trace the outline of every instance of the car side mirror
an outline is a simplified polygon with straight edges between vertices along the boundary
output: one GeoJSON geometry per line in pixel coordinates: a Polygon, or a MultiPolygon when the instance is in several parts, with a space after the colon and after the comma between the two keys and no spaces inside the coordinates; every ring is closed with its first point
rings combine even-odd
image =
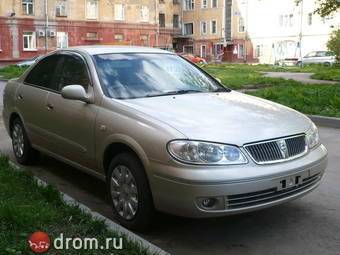
{"type": "Polygon", "coordinates": [[[86,103],[90,103],[91,102],[90,98],[87,94],[83,86],[79,85],[68,85],[62,88],[64,89],[61,90],[61,94],[63,98],[73,100],[77,100],[82,101],[86,103]]]}

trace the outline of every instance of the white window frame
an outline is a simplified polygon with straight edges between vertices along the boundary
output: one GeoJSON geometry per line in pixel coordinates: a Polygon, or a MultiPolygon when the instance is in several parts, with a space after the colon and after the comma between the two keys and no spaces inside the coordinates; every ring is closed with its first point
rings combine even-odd
{"type": "Polygon", "coordinates": [[[114,19],[117,21],[124,21],[125,19],[125,5],[120,3],[116,3],[115,5],[114,3],[114,19]]]}
{"type": "Polygon", "coordinates": [[[245,31],[245,21],[243,17],[238,17],[238,32],[240,33],[244,33],[245,31]],[[240,30],[241,26],[240,27],[241,23],[240,21],[242,20],[243,22],[243,31],[240,30]]]}
{"type": "Polygon", "coordinates": [[[307,18],[307,24],[308,26],[312,26],[313,22],[313,13],[308,13],[307,18]]]}
{"type": "Polygon", "coordinates": [[[36,41],[36,32],[30,31],[27,31],[23,32],[23,51],[35,51],[37,50],[36,41]],[[26,47],[25,49],[25,39],[27,38],[29,40],[27,49],[26,47]]]}
{"type": "Polygon", "coordinates": [[[208,8],[208,0],[201,0],[201,8],[204,9],[208,8]]]}
{"type": "Polygon", "coordinates": [[[93,20],[94,20],[98,19],[99,9],[99,4],[98,0],[86,0],[85,4],[86,4],[85,8],[86,12],[86,19],[93,20]],[[93,12],[93,16],[90,16],[90,15],[92,12],[93,11],[89,12],[89,6],[90,8],[89,4],[92,3],[93,3],[95,7],[95,11],[93,12]]]}
{"type": "Polygon", "coordinates": [[[143,4],[140,8],[140,21],[143,22],[149,22],[149,7],[144,5],[143,4]]]}
{"type": "Polygon", "coordinates": [[[65,1],[58,1],[56,4],[56,10],[55,8],[56,13],[56,17],[67,17],[67,2],[65,1]],[[57,11],[59,8],[59,15],[57,15],[58,11],[57,11]]]}
{"type": "Polygon", "coordinates": [[[289,19],[289,27],[293,27],[294,25],[294,14],[290,14],[288,15],[289,19]]]}
{"type": "Polygon", "coordinates": [[[254,49],[254,58],[259,58],[263,56],[263,44],[258,44],[254,49]]]}
{"type": "Polygon", "coordinates": [[[200,57],[202,58],[206,58],[207,54],[207,48],[205,44],[203,45],[203,43],[200,47],[200,57]],[[202,52],[203,54],[203,46],[205,48],[205,56],[203,56],[202,52]]]}
{"type": "Polygon", "coordinates": [[[195,0],[184,0],[183,3],[184,7],[183,5],[183,8],[185,11],[190,11],[195,9],[195,0]]]}
{"type": "Polygon", "coordinates": [[[211,0],[211,8],[218,8],[218,0],[211,0]],[[213,6],[213,2],[216,1],[216,6],[213,6]]]}
{"type": "Polygon", "coordinates": [[[211,34],[217,34],[217,20],[212,20],[210,23],[210,30],[211,34]],[[213,31],[213,22],[215,22],[215,31],[213,31]]]}
{"type": "Polygon", "coordinates": [[[206,35],[208,31],[208,25],[206,21],[201,21],[200,24],[200,31],[201,35],[206,35]],[[203,31],[203,25],[205,25],[205,31],[203,31]]]}
{"type": "Polygon", "coordinates": [[[116,33],[118,34],[114,34],[114,40],[118,42],[123,42],[125,37],[124,38],[124,34],[120,33],[116,33]],[[118,39],[117,37],[119,36],[120,37],[121,35],[121,38],[118,39]]]}
{"type": "Polygon", "coordinates": [[[183,24],[183,34],[186,35],[194,35],[194,22],[187,22],[183,24]],[[186,31],[186,24],[192,24],[192,34],[187,34],[186,31]]]}
{"type": "Polygon", "coordinates": [[[246,54],[244,50],[245,50],[244,44],[238,44],[238,54],[237,52],[238,56],[238,59],[244,59],[245,54],[246,54]],[[241,45],[243,48],[243,52],[242,50],[243,54],[244,55],[239,54],[241,53],[240,47],[241,49],[241,45]]]}
{"type": "Polygon", "coordinates": [[[35,4],[34,0],[23,0],[21,1],[22,5],[22,10],[24,15],[34,15],[34,10],[35,4]],[[32,13],[29,13],[29,8],[30,4],[32,7],[32,13]]]}
{"type": "Polygon", "coordinates": [[[68,39],[68,33],[63,31],[57,31],[56,36],[57,34],[56,38],[57,42],[57,48],[59,49],[63,48],[67,48],[69,44],[68,39]],[[65,35],[61,38],[64,39],[66,39],[66,41],[62,41],[58,40],[62,37],[58,36],[61,35],[61,34],[65,35]],[[66,43],[66,44],[63,43],[67,42],[66,43]]]}

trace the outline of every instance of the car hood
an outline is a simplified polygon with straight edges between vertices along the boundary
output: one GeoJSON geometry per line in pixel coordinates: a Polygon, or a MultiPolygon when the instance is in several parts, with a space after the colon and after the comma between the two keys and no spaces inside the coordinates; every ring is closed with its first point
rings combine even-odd
{"type": "Polygon", "coordinates": [[[180,132],[190,139],[212,141],[238,145],[240,146],[246,143],[292,135],[306,132],[310,128],[311,124],[310,120],[302,114],[296,111],[281,105],[266,100],[232,91],[223,93],[201,93],[133,99],[120,101],[126,105],[166,123],[180,132]]]}

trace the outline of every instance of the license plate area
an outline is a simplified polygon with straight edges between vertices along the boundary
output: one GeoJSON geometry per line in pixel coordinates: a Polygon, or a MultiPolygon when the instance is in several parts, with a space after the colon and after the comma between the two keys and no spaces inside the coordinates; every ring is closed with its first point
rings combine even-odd
{"type": "Polygon", "coordinates": [[[299,186],[304,182],[302,181],[310,176],[309,171],[305,171],[297,174],[292,175],[277,179],[276,182],[276,186],[278,191],[292,189],[299,186]]]}

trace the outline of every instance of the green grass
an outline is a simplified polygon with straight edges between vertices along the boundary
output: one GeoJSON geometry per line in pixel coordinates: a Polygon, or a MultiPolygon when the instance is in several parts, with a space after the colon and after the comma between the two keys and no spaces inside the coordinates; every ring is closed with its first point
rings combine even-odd
{"type": "Polygon", "coordinates": [[[287,106],[302,112],[306,114],[321,115],[323,116],[340,117],[340,86],[336,85],[302,85],[298,86],[278,86],[269,88],[261,89],[256,91],[246,92],[249,94],[270,100],[287,106]]]}
{"type": "MultiPolygon", "coordinates": [[[[105,238],[118,236],[107,229],[105,224],[98,220],[93,219],[90,215],[83,212],[77,207],[66,205],[62,200],[58,192],[51,186],[44,187],[38,186],[36,182],[28,172],[24,171],[18,171],[9,165],[7,158],[0,156],[0,248],[1,254],[31,254],[27,243],[27,239],[30,234],[39,230],[47,232],[52,240],[63,232],[64,237],[81,237],[98,238],[99,244],[105,244],[105,238]]],[[[49,254],[125,254],[148,254],[148,252],[137,244],[129,242],[124,238],[123,245],[123,250],[76,250],[58,250],[50,249],[49,254]]]]}
{"type": "Polygon", "coordinates": [[[312,76],[313,79],[326,80],[339,81],[340,83],[340,66],[339,66],[336,68],[322,69],[316,72],[312,76]]]}
{"type": "Polygon", "coordinates": [[[0,68],[0,78],[7,79],[17,78],[21,76],[21,74],[23,74],[27,68],[28,67],[18,67],[14,65],[10,65],[2,68],[0,68]]]}

